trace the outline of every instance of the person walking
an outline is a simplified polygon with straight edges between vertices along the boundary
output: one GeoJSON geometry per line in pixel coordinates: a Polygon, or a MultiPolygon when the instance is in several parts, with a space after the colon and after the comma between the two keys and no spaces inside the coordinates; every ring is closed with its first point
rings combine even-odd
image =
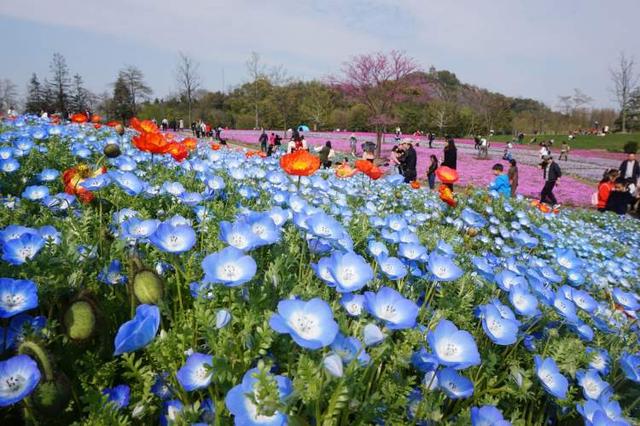
{"type": "Polygon", "coordinates": [[[518,184],[518,172],[517,163],[515,159],[509,160],[510,166],[507,174],[511,188],[511,197],[515,197],[518,184]]]}
{"type": "Polygon", "coordinates": [[[433,148],[432,144],[435,139],[435,134],[433,132],[429,132],[428,138],[429,148],[433,148]]]}
{"type": "Polygon", "coordinates": [[[179,130],[182,131],[184,130],[184,121],[185,120],[181,119],[179,121],[179,130]]]}
{"type": "Polygon", "coordinates": [[[266,154],[267,150],[268,136],[264,129],[262,129],[262,132],[259,137],[259,140],[261,152],[265,152],[266,154]]]}
{"type": "Polygon", "coordinates": [[[404,174],[403,173],[405,183],[409,183],[416,180],[417,176],[416,166],[417,162],[417,154],[411,143],[406,139],[402,144],[404,148],[404,154],[401,161],[404,174]]]}
{"type": "Polygon", "coordinates": [[[568,145],[567,141],[563,141],[561,145],[561,150],[559,158],[560,161],[564,156],[565,161],[568,161],[568,154],[570,150],[570,146],[568,145]]]}
{"type": "Polygon", "coordinates": [[[351,152],[352,155],[355,156],[357,155],[357,139],[354,133],[352,133],[349,139],[351,152]]]}
{"type": "Polygon", "coordinates": [[[446,166],[452,169],[457,169],[457,149],[454,141],[452,137],[447,137],[446,144],[443,151],[444,153],[444,158],[441,166],[446,166]]]}
{"type": "Polygon", "coordinates": [[[436,156],[436,155],[431,154],[430,157],[430,162],[429,167],[427,171],[427,176],[429,187],[432,191],[435,187],[436,171],[438,167],[438,160],[436,156]]]}
{"type": "Polygon", "coordinates": [[[540,202],[552,204],[551,205],[555,208],[559,207],[557,200],[553,193],[553,190],[558,180],[562,175],[560,167],[553,159],[553,157],[547,155],[543,159],[542,167],[543,169],[543,176],[545,183],[541,192],[541,197],[540,202]]]}

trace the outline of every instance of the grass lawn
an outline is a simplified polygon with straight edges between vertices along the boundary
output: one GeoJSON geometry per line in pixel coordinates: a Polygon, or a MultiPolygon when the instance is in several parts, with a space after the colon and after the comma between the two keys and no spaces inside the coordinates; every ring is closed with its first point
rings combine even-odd
{"type": "MultiPolygon", "coordinates": [[[[578,135],[571,141],[570,146],[577,149],[601,149],[618,152],[622,152],[624,144],[628,141],[636,141],[640,146],[640,133],[633,133],[623,134],[617,133],[604,136],[578,135]]],[[[568,140],[567,135],[537,135],[537,141],[540,142],[545,140],[554,139],[554,146],[559,146],[562,140],[568,140]]],[[[490,140],[505,142],[513,138],[509,135],[495,135],[490,140]]],[[[524,140],[527,144],[531,139],[533,135],[527,135],[524,140]]]]}

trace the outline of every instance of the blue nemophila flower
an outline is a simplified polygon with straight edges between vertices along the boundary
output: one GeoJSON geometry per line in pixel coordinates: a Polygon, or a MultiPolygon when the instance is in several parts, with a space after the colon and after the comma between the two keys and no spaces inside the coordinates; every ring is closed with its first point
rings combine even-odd
{"type": "Polygon", "coordinates": [[[527,280],[523,277],[510,270],[504,269],[495,275],[495,280],[499,287],[506,292],[510,291],[511,287],[516,286],[520,286],[527,287],[527,280]]]}
{"type": "Polygon", "coordinates": [[[318,212],[309,216],[305,219],[305,223],[309,231],[310,232],[319,237],[331,240],[337,240],[341,238],[345,232],[344,227],[337,220],[323,212],[318,212]]]}
{"type": "Polygon", "coordinates": [[[428,267],[435,280],[440,281],[454,281],[461,277],[464,271],[458,266],[455,263],[451,257],[439,254],[435,250],[429,255],[428,262],[428,267]]]}
{"type": "Polygon", "coordinates": [[[422,346],[418,351],[414,352],[411,357],[411,361],[412,365],[420,371],[424,373],[434,371],[439,367],[439,362],[437,358],[434,354],[430,353],[422,346]]]}
{"type": "Polygon", "coordinates": [[[518,314],[529,317],[538,315],[540,312],[537,308],[538,302],[537,298],[529,292],[527,287],[521,285],[511,286],[509,294],[509,299],[518,314]]]}
{"type": "Polygon", "coordinates": [[[591,357],[589,362],[589,366],[597,371],[603,375],[607,375],[609,371],[609,367],[611,359],[607,351],[603,349],[593,348],[589,347],[585,350],[591,357]]]}
{"type": "Polygon", "coordinates": [[[60,232],[55,229],[55,227],[48,225],[46,225],[41,227],[37,230],[38,234],[44,239],[46,243],[57,244],[61,243],[61,236],[60,232]]]}
{"type": "Polygon", "coordinates": [[[115,338],[115,348],[114,355],[119,355],[123,353],[132,352],[142,348],[152,342],[155,337],[159,327],[160,321],[160,315],[159,308],[153,305],[141,304],[136,309],[136,313],[133,319],[122,324],[119,329],[115,338]]]}
{"type": "Polygon", "coordinates": [[[38,294],[36,285],[33,281],[7,278],[0,278],[0,318],[8,318],[25,311],[38,307],[38,294]]]}
{"type": "Polygon", "coordinates": [[[585,421],[585,424],[593,426],[629,426],[630,424],[623,416],[622,410],[619,403],[614,400],[610,400],[608,395],[604,395],[597,400],[588,400],[582,405],[576,405],[576,409],[585,421]]]}
{"type": "Polygon", "coordinates": [[[355,294],[345,293],[342,297],[340,302],[350,316],[360,316],[364,309],[364,296],[359,294],[355,294]]]}
{"type": "Polygon", "coordinates": [[[115,259],[110,262],[109,266],[101,270],[98,276],[98,280],[106,284],[113,285],[122,284],[127,282],[127,276],[122,273],[122,269],[121,262],[115,259]]]}
{"type": "Polygon", "coordinates": [[[433,331],[428,332],[427,336],[427,340],[430,346],[437,358],[439,363],[445,366],[457,369],[464,369],[468,367],[481,364],[481,362],[476,343],[472,335],[468,331],[460,330],[453,323],[447,320],[441,320],[433,331]]]}
{"type": "Polygon", "coordinates": [[[255,275],[257,268],[256,263],[252,257],[244,254],[244,252],[236,247],[230,246],[209,255],[204,258],[201,264],[203,270],[205,274],[203,281],[205,283],[217,283],[222,284],[228,287],[233,287],[241,285],[251,280],[255,275]]]}
{"type": "Polygon", "coordinates": [[[251,226],[246,221],[238,221],[232,224],[232,223],[223,220],[220,224],[220,239],[231,246],[244,251],[249,251],[259,246],[261,242],[257,235],[252,230],[251,226]]]}
{"type": "Polygon", "coordinates": [[[437,372],[437,376],[439,388],[451,399],[462,399],[470,397],[473,393],[474,388],[471,380],[461,375],[453,368],[445,368],[437,372]]]}
{"type": "Polygon", "coordinates": [[[136,217],[128,219],[121,224],[122,233],[120,238],[127,239],[125,238],[142,239],[147,238],[154,234],[161,222],[159,220],[155,219],[142,220],[136,217]]]}
{"type": "Polygon", "coordinates": [[[49,195],[49,189],[45,186],[33,185],[35,186],[30,186],[26,187],[22,194],[22,198],[24,198],[33,201],[37,201],[43,199],[49,195]]]}
{"type": "Polygon", "coordinates": [[[598,399],[601,395],[610,393],[610,387],[608,383],[601,378],[597,371],[593,369],[586,370],[588,371],[580,370],[576,371],[576,378],[578,383],[582,388],[585,399],[598,399]]]}
{"type": "Polygon", "coordinates": [[[191,249],[194,245],[196,241],[196,234],[192,227],[187,225],[181,225],[175,226],[168,223],[162,223],[150,237],[150,242],[160,250],[162,251],[176,254],[185,252],[191,249]]]}
{"type": "Polygon", "coordinates": [[[612,294],[613,299],[626,310],[633,311],[640,309],[640,304],[639,299],[637,295],[631,292],[626,292],[621,289],[617,287],[613,289],[612,294]]]}
{"type": "Polygon", "coordinates": [[[330,345],[334,340],[338,332],[339,328],[333,317],[333,313],[330,307],[326,302],[319,298],[315,298],[308,301],[298,300],[283,300],[278,303],[278,313],[274,313],[271,317],[269,323],[272,329],[281,334],[289,334],[297,344],[305,348],[314,350],[330,345]]]}
{"type": "Polygon", "coordinates": [[[372,323],[368,323],[363,330],[363,339],[365,346],[373,346],[378,344],[384,340],[387,337],[377,325],[372,323]]]}
{"type": "Polygon", "coordinates": [[[100,174],[100,175],[93,177],[88,178],[80,183],[80,186],[90,191],[97,191],[107,186],[112,182],[108,174],[100,174]]]}
{"type": "Polygon", "coordinates": [[[464,208],[461,213],[460,218],[464,221],[466,225],[476,228],[480,228],[484,227],[487,223],[486,219],[480,214],[473,210],[469,208],[464,208]]]}
{"type": "Polygon", "coordinates": [[[577,307],[592,315],[596,310],[598,306],[598,302],[586,291],[577,289],[572,290],[571,298],[577,307]]]}
{"type": "MultiPolygon", "coordinates": [[[[232,388],[227,394],[225,398],[225,405],[234,417],[234,424],[240,426],[258,426],[262,425],[269,426],[277,426],[286,425],[288,420],[287,415],[273,408],[260,406],[259,395],[261,390],[259,381],[257,376],[260,374],[258,369],[254,368],[246,372],[242,379],[242,383],[232,388]]],[[[282,403],[293,391],[293,386],[291,380],[284,376],[268,374],[267,380],[274,381],[277,388],[279,401],[282,403]]]]}
{"type": "Polygon", "coordinates": [[[394,280],[398,280],[403,278],[407,273],[407,269],[403,262],[399,259],[395,257],[390,257],[384,254],[382,254],[376,258],[381,270],[389,279],[394,280]]]}
{"type": "Polygon", "coordinates": [[[365,365],[370,362],[370,358],[364,349],[361,342],[356,338],[342,335],[342,333],[338,333],[330,346],[333,351],[338,354],[345,364],[348,364],[356,358],[361,365],[365,365]]]}
{"type": "Polygon", "coordinates": [[[4,407],[12,405],[20,401],[32,393],[40,381],[41,374],[37,364],[32,358],[27,355],[17,355],[4,361],[0,361],[0,407],[4,407]]]}
{"type": "Polygon", "coordinates": [[[216,329],[220,329],[226,326],[231,320],[231,314],[228,310],[224,309],[221,309],[216,312],[216,329]]]}
{"type": "Polygon", "coordinates": [[[168,380],[169,374],[164,372],[157,375],[154,383],[151,388],[151,392],[162,400],[166,400],[172,396],[174,391],[171,386],[170,382],[168,380]]]}
{"type": "Polygon", "coordinates": [[[500,345],[510,345],[516,342],[519,328],[519,322],[515,320],[504,318],[502,316],[496,307],[490,303],[481,307],[482,313],[482,326],[485,333],[493,343],[500,345]]]}
{"type": "Polygon", "coordinates": [[[555,248],[555,254],[556,260],[559,265],[568,270],[576,269],[581,267],[583,263],[576,255],[575,251],[569,248],[555,248]]]}
{"type": "Polygon", "coordinates": [[[277,226],[270,216],[266,213],[251,213],[243,218],[248,224],[252,233],[257,237],[257,242],[256,247],[273,244],[279,241],[281,237],[281,228],[277,226]]]}
{"type": "Polygon", "coordinates": [[[574,322],[578,319],[575,304],[564,296],[561,291],[558,291],[555,296],[553,302],[553,306],[559,314],[565,318],[570,322],[574,322]]]}
{"type": "Polygon", "coordinates": [[[195,352],[189,355],[184,365],[176,372],[176,377],[180,385],[187,391],[191,391],[208,387],[211,381],[213,373],[212,371],[213,361],[212,355],[195,352]]]}
{"type": "Polygon", "coordinates": [[[510,426],[510,423],[504,419],[502,413],[494,406],[486,405],[479,408],[477,407],[471,407],[471,426],[510,426]]]}
{"type": "Polygon", "coordinates": [[[326,356],[323,360],[323,366],[326,371],[331,375],[335,377],[342,377],[344,372],[342,358],[338,354],[334,353],[330,353],[330,354],[326,356]]]}
{"type": "Polygon", "coordinates": [[[367,284],[373,277],[373,270],[363,257],[351,252],[344,253],[338,252],[334,252],[326,264],[326,269],[331,276],[337,291],[341,293],[347,293],[359,290],[367,284]]]}
{"type": "Polygon", "coordinates": [[[44,239],[37,234],[33,233],[25,233],[17,238],[8,240],[3,242],[3,252],[2,259],[11,264],[12,265],[20,265],[34,258],[35,256],[45,244],[44,239]]]}
{"type": "Polygon", "coordinates": [[[620,366],[628,380],[631,380],[637,383],[640,383],[640,355],[636,354],[630,354],[625,351],[620,355],[619,362],[620,366]]]}
{"type": "Polygon", "coordinates": [[[565,399],[568,388],[568,381],[560,372],[554,360],[550,357],[543,359],[539,356],[535,354],[534,359],[536,374],[546,392],[559,399],[565,399]]]}
{"type": "Polygon", "coordinates": [[[370,240],[367,245],[367,250],[372,256],[377,258],[378,257],[383,254],[389,255],[389,251],[385,244],[381,242],[373,240],[370,240]]]}
{"type": "Polygon", "coordinates": [[[1,171],[5,173],[12,173],[16,171],[20,168],[20,164],[16,159],[12,158],[7,158],[9,159],[1,160],[0,158],[0,171],[1,171]]]}
{"type": "Polygon", "coordinates": [[[384,322],[385,326],[390,329],[399,329],[412,328],[415,326],[419,308],[413,301],[403,297],[399,292],[388,287],[381,287],[377,293],[369,292],[365,292],[365,307],[369,313],[378,319],[384,322]]]}
{"type": "Polygon", "coordinates": [[[128,195],[133,196],[140,194],[144,190],[145,186],[145,182],[143,181],[131,172],[125,172],[115,171],[109,173],[114,182],[128,195]]]}
{"type": "Polygon", "coordinates": [[[130,386],[122,384],[124,385],[118,385],[112,388],[107,388],[103,390],[102,394],[107,396],[107,402],[113,403],[118,409],[126,408],[129,404],[130,396],[130,386]]]}
{"type": "Polygon", "coordinates": [[[427,249],[423,245],[416,243],[400,243],[398,249],[398,256],[402,257],[406,259],[414,261],[421,260],[427,255],[427,249]]]}
{"type": "MultiPolygon", "coordinates": [[[[6,330],[6,334],[4,344],[4,349],[9,350],[14,348],[24,341],[25,336],[29,331],[37,335],[41,335],[41,330],[46,326],[46,318],[43,316],[39,316],[33,317],[27,314],[20,314],[11,318],[9,326],[6,330]]],[[[1,336],[2,332],[0,330],[0,341],[3,340],[1,336]]],[[[2,346],[0,343],[0,352],[2,352],[2,346]]]]}

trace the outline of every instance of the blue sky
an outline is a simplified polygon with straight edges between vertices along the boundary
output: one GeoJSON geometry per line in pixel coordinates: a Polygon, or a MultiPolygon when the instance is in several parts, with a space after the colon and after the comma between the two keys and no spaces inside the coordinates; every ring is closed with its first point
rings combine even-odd
{"type": "Polygon", "coordinates": [[[404,50],[426,70],[430,65],[455,72],[461,80],[510,95],[531,97],[555,106],[558,96],[579,88],[594,98],[594,106],[611,106],[609,69],[621,51],[640,60],[640,29],[635,22],[640,12],[640,2],[636,0],[448,0],[268,0],[184,0],[180,2],[163,0],[59,0],[55,2],[36,0],[6,1],[0,2],[0,36],[4,58],[0,63],[0,78],[10,78],[23,90],[32,72],[45,77],[53,51],[65,55],[72,72],[81,73],[91,91],[108,91],[119,69],[127,64],[137,65],[143,72],[157,97],[176,91],[174,74],[178,51],[183,51],[198,60],[204,86],[215,91],[221,89],[223,68],[227,89],[247,80],[245,62],[252,51],[257,51],[268,65],[283,65],[290,76],[306,79],[319,78],[338,72],[342,63],[354,54],[391,49],[404,50]]]}

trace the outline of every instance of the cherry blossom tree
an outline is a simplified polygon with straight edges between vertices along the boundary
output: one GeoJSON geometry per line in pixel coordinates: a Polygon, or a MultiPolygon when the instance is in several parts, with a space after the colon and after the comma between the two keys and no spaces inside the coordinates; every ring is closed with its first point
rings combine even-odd
{"type": "Polygon", "coordinates": [[[415,83],[411,76],[418,71],[418,67],[414,60],[402,52],[394,50],[387,54],[380,52],[355,56],[348,62],[344,63],[341,76],[330,77],[330,83],[348,97],[365,105],[370,113],[369,121],[374,127],[377,135],[376,156],[380,156],[383,132],[384,127],[393,123],[393,107],[404,98],[409,95],[415,83]]]}

